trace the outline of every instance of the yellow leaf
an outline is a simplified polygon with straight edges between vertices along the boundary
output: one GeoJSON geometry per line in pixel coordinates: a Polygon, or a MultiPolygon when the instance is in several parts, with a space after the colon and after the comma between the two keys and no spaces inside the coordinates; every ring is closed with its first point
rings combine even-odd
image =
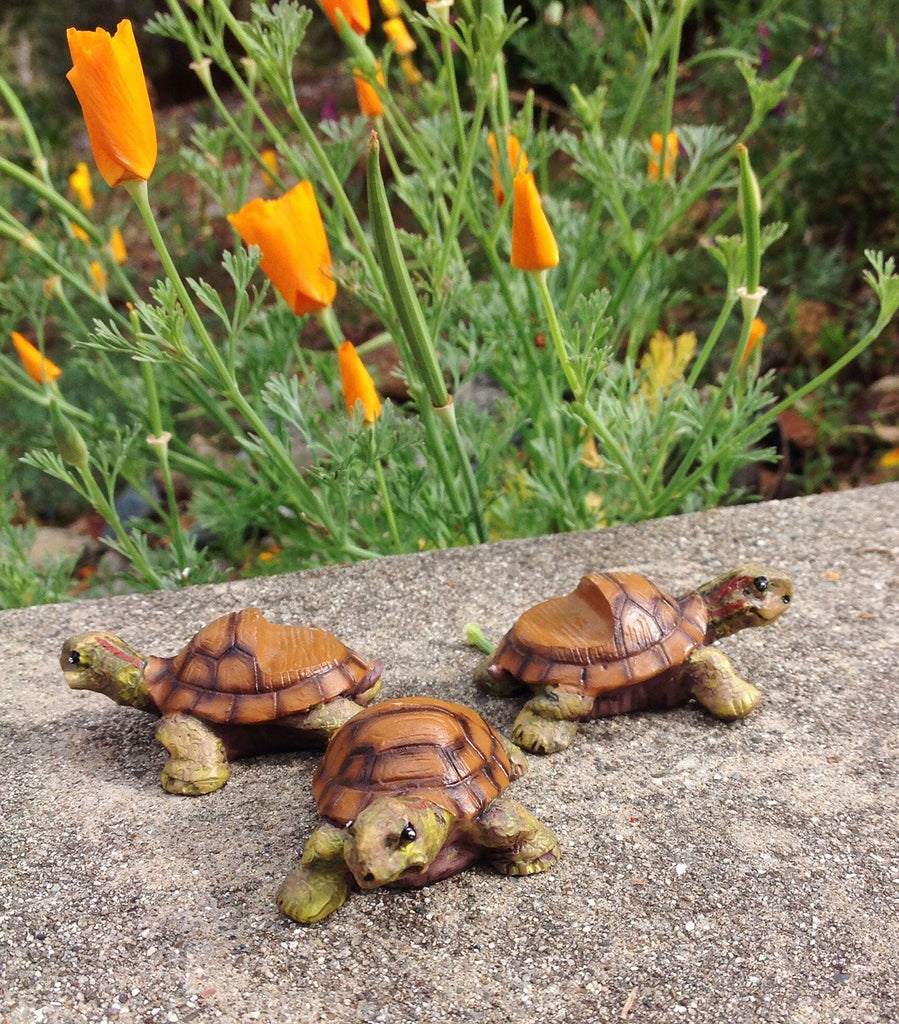
{"type": "Polygon", "coordinates": [[[655,407],[660,392],[665,393],[676,383],[682,379],[685,371],[695,353],[697,340],[695,332],[682,333],[673,340],[662,331],[657,331],[649,342],[649,350],[641,357],[640,368],[644,375],[640,391],[655,407]]]}

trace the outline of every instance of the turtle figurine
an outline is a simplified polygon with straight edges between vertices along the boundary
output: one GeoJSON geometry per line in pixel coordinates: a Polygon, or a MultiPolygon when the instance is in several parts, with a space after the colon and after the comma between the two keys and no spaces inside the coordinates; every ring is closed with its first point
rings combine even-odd
{"type": "Polygon", "coordinates": [[[503,875],[528,875],[549,869],[561,855],[555,834],[517,802],[502,794],[511,781],[526,771],[526,757],[469,707],[429,697],[394,698],[366,709],[336,732],[313,776],[312,790],[323,819],[306,843],[300,864],[290,872],[278,891],[277,902],[282,912],[302,924],[314,924],[344,905],[353,880],[359,888],[418,888],[456,874],[482,858],[503,875]]]}
{"type": "Polygon", "coordinates": [[[760,692],[738,674],[724,653],[710,644],[743,628],[766,625],[778,618],[792,600],[792,583],[784,572],[758,564],[745,564],[679,597],[672,597],[644,576],[623,571],[585,575],[572,593],[540,603],[524,612],[475,674],[476,683],[490,694],[507,696],[528,689],[533,693],[516,719],[511,735],[514,742],[531,753],[552,753],[569,747],[580,721],[632,711],[680,706],[693,698],[719,719],[730,720],[748,715],[760,699],[760,692]]]}
{"type": "Polygon", "coordinates": [[[252,607],[224,615],[203,627],[174,658],[145,657],[111,633],[85,633],[67,639],[61,652],[61,666],[69,687],[102,692],[114,701],[161,717],[155,735],[170,754],[160,778],[167,793],[197,795],[213,792],[225,784],[229,774],[228,759],[260,753],[325,745],[332,734],[378,694],[382,661],[369,662],[328,631],[311,627],[275,624],[265,619],[260,609],[252,607]]]}

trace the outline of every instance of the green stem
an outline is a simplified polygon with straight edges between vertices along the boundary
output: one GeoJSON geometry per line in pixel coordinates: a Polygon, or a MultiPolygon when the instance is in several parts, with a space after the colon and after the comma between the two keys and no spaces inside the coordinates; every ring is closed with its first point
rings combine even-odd
{"type": "Polygon", "coordinates": [[[546,279],[546,270],[529,275],[535,283],[545,311],[554,348],[568,384],[573,393],[575,407],[588,426],[599,439],[606,453],[614,458],[630,482],[640,509],[648,508],[649,499],[645,484],[638,471],[597,413],[588,403],[571,364],[546,279]]]}
{"type": "MultiPolygon", "coordinates": [[[[450,218],[445,230],[443,245],[439,255],[433,280],[439,284],[443,279],[453,248],[458,246],[458,229],[480,139],[480,133],[486,106],[486,97],[479,94],[471,122],[467,144],[464,150],[457,185],[450,212],[450,218]]],[[[505,145],[505,140],[498,140],[498,145],[505,145]]]]}
{"type": "Polygon", "coordinates": [[[47,187],[52,188],[52,183],[49,172],[47,161],[32,123],[16,92],[4,77],[0,76],[0,92],[10,109],[15,119],[21,127],[32,156],[32,163],[39,174],[40,178],[47,187]]]}
{"type": "Polygon", "coordinates": [[[373,422],[370,427],[371,449],[372,458],[376,475],[383,508],[386,516],[391,537],[397,553],[402,553],[403,549],[392,505],[382,464],[376,453],[375,432],[376,426],[373,422]]]}
{"type": "Polygon", "coordinates": [[[532,275],[542,302],[547,319],[551,337],[556,355],[575,400],[581,406],[584,402],[585,396],[581,385],[578,381],[571,364],[547,281],[547,271],[543,270],[532,275]]]}
{"type": "Polygon", "coordinates": [[[766,426],[775,420],[783,412],[790,408],[807,395],[823,386],[862,354],[880,335],[892,319],[892,313],[882,311],[874,325],[859,341],[827,368],[810,381],[797,389],[766,411],[764,415],[752,425],[743,429],[734,437],[733,445],[743,445],[754,436],[763,434],[766,426]]]}
{"type": "MultiPolygon", "coordinates": [[[[382,280],[376,258],[354,208],[316,133],[299,107],[292,77],[286,72],[283,81],[269,81],[268,83],[283,104],[294,125],[298,128],[332,197],[351,229],[362,260],[375,288],[379,288],[382,280]]],[[[291,163],[295,163],[293,152],[236,70],[225,53],[222,60],[217,53],[217,61],[228,70],[227,64],[232,66],[229,75],[270,133],[291,163]]],[[[233,14],[225,0],[213,0],[213,4],[248,54],[252,53],[253,47],[240,21],[233,14]]]]}
{"type": "Polygon", "coordinates": [[[145,360],[141,365],[147,399],[151,431],[151,436],[146,440],[156,452],[162,475],[168,510],[169,526],[176,552],[179,567],[186,567],[186,550],[168,455],[168,445],[169,435],[164,431],[160,406],[153,365],[145,360]]]}
{"type": "Polygon", "coordinates": [[[156,589],[163,589],[164,581],[145,559],[139,545],[135,544],[122,522],[115,508],[114,500],[102,493],[91,471],[89,464],[79,464],[75,467],[83,483],[83,489],[76,487],[113,531],[123,551],[132,563],[136,566],[146,582],[156,589]]]}
{"type": "Polygon", "coordinates": [[[458,464],[462,474],[463,483],[468,496],[469,504],[478,541],[484,544],[488,537],[487,529],[476,480],[467,447],[458,425],[453,401],[451,397],[449,402],[446,406],[436,409],[437,414],[448,427],[456,452],[458,464]]]}
{"type": "MultiPolygon", "coordinates": [[[[260,170],[272,180],[279,189],[286,192],[287,186],[277,169],[271,168],[262,158],[250,135],[233,116],[216,89],[208,68],[209,58],[200,58],[192,61],[192,68],[200,79],[219,115],[235,136],[243,153],[258,166],[260,170]]],[[[252,110],[248,105],[245,110],[252,115],[252,110]]]]}
{"type": "MultiPolygon", "coordinates": [[[[125,185],[138,208],[163,267],[177,294],[192,329],[227,396],[277,463],[281,473],[292,482],[298,493],[300,506],[314,510],[321,521],[308,520],[312,526],[328,534],[334,535],[335,526],[326,505],[299,473],[289,453],[281,441],[273,435],[262,418],[244,397],[236,380],[229,373],[226,365],[205,326],[175,265],[150,207],[146,181],[130,182],[125,185]]],[[[190,354],[182,338],[181,346],[185,354],[190,354]]]]}
{"type": "Polygon", "coordinates": [[[317,318],[328,337],[337,350],[346,338],[346,334],[342,330],[332,306],[326,307],[317,314],[317,318]]]}
{"type": "MultiPolygon", "coordinates": [[[[704,416],[702,425],[695,435],[685,454],[680,458],[677,468],[656,501],[654,508],[655,514],[664,514],[664,510],[677,508],[677,495],[689,493],[689,485],[685,481],[697,478],[695,473],[691,471],[705,443],[711,436],[715,426],[721,423],[721,413],[732,392],[734,384],[738,379],[738,358],[734,358],[707,412],[704,416]]],[[[748,338],[751,322],[744,319],[736,351],[742,352],[748,338]]]]}

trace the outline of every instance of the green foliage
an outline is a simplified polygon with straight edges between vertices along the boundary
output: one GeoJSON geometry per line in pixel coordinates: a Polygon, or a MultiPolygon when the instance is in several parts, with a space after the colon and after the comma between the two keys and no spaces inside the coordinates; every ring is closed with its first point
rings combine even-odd
{"type": "Polygon", "coordinates": [[[10,493],[11,469],[4,454],[0,450],[0,610],[63,601],[67,599],[68,590],[76,559],[72,556],[44,556],[36,560],[33,554],[37,537],[35,526],[31,523],[13,525],[17,511],[10,493]]]}
{"type": "MultiPolygon", "coordinates": [[[[185,44],[210,103],[169,164],[192,182],[192,203],[169,202],[157,179],[114,192],[89,216],[66,200],[66,168],[46,161],[25,110],[10,104],[18,128],[15,161],[0,156],[0,257],[12,271],[0,287],[0,328],[21,330],[46,347],[64,374],[51,386],[32,381],[11,354],[0,353],[0,388],[30,411],[20,418],[31,449],[23,464],[65,484],[110,525],[110,546],[129,559],[134,586],[153,588],[413,550],[636,520],[741,500],[734,475],[767,452],[759,447],[777,414],[831,381],[884,330],[899,307],[899,283],[891,260],[869,253],[873,321],[784,397],[748,349],[750,326],[770,277],[768,253],[786,229],[771,218],[783,181],[762,178],[761,203],[737,200],[741,151],[744,198],[752,180],[747,148],[803,71],[792,53],[766,75],[745,60],[750,37],[690,55],[693,69],[725,65],[747,96],[722,123],[681,123],[678,71],[689,2],[633,1],[595,21],[540,4],[536,22],[460,7],[452,25],[433,9],[410,20],[427,80],[416,87],[392,46],[376,54],[365,40],[344,31],[350,66],[372,69],[378,56],[387,75],[375,142],[362,116],[314,125],[298,104],[292,74],[310,15],[295,3],[256,4],[243,21],[226,0],[170,1],[150,31],[185,44]],[[339,294],[333,308],[299,318],[264,280],[259,249],[242,247],[224,219],[254,196],[281,196],[298,178],[312,182],[330,245],[339,294]],[[558,267],[528,273],[512,269],[512,181],[505,156],[498,170],[506,201],[494,198],[488,134],[503,142],[514,130],[544,195],[544,207],[562,256],[558,267]],[[336,348],[349,333],[367,362],[394,342],[407,394],[367,422],[345,411],[336,348]],[[531,94],[515,108],[505,72],[518,54],[535,80],[570,82],[572,104],[563,123],[548,124],[531,94]],[[105,247],[111,223],[127,223],[162,268],[150,282],[113,262],[105,247]],[[152,513],[145,522],[124,522],[115,496],[126,485],[144,496],[152,513]],[[674,131],[680,144],[677,162],[664,169],[649,137],[674,131]],[[218,237],[228,246],[217,266],[204,261],[204,243],[218,237]],[[699,338],[688,351],[667,337],[695,327],[699,338]],[[111,275],[107,287],[96,285],[94,260],[111,275]],[[87,243],[73,237],[72,220],[89,232],[87,243]],[[59,451],[48,447],[50,412],[59,451]],[[220,80],[241,98],[226,103],[220,80]],[[701,324],[683,322],[700,309],[701,324]]],[[[10,558],[21,562],[22,536],[7,531],[10,558]]],[[[30,599],[27,579],[10,599],[30,599]]]]}

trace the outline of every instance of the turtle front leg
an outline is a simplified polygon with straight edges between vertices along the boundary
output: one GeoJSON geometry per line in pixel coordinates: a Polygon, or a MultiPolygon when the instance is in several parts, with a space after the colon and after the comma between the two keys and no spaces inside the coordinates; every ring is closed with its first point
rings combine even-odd
{"type": "Polygon", "coordinates": [[[593,698],[582,694],[568,692],[549,687],[539,692],[526,703],[513,724],[511,736],[514,743],[532,753],[549,754],[568,748],[577,732],[577,721],[589,717],[594,705],[593,698]]]}
{"type": "Polygon", "coordinates": [[[162,718],[156,730],[156,737],[171,755],[161,773],[161,786],[169,793],[183,795],[200,795],[212,792],[222,787],[230,775],[224,743],[210,727],[199,719],[187,713],[180,713],[162,718]]]}
{"type": "Polygon", "coordinates": [[[346,900],[349,889],[349,875],[344,855],[345,830],[324,822],[315,830],[307,841],[300,863],[287,876],[280,886],[276,898],[279,909],[286,915],[301,924],[313,924],[323,919],[341,907],[346,900]]]}
{"type": "Polygon", "coordinates": [[[744,717],[754,708],[761,698],[760,691],[740,676],[724,653],[714,647],[700,647],[693,651],[686,660],[683,669],[689,679],[693,697],[718,719],[732,720],[744,717]]]}
{"type": "Polygon", "coordinates": [[[494,800],[477,820],[475,827],[475,838],[487,851],[487,860],[496,871],[509,875],[528,875],[545,871],[559,860],[561,851],[557,838],[550,828],[541,822],[518,802],[504,796],[494,800]]]}

